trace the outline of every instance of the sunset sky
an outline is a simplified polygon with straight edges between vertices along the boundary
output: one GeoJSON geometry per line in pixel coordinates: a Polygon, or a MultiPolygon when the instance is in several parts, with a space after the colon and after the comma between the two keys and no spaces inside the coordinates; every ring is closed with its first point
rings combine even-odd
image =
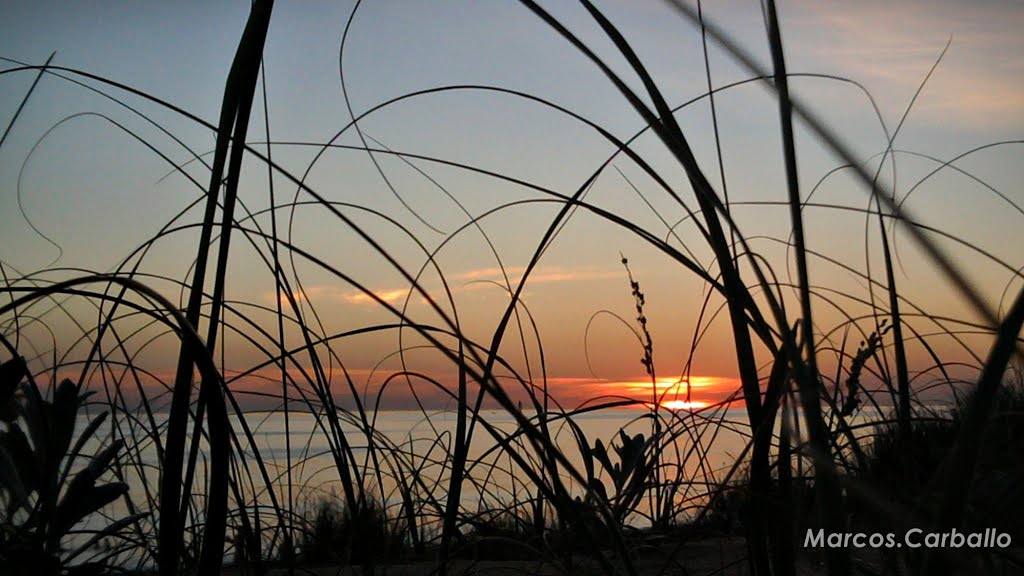
{"type": "MultiPolygon", "coordinates": [[[[537,190],[437,163],[335,148],[311,165],[320,145],[333,140],[351,119],[339,74],[355,115],[408,92],[452,85],[499,86],[551,100],[626,140],[643,126],[640,118],[595,65],[517,1],[367,2],[357,8],[339,65],[340,40],[354,5],[348,2],[277,2],[263,56],[273,159],[315,190],[361,226],[414,275],[426,264],[424,248],[436,254],[465,334],[487,347],[508,301],[505,278],[514,289],[561,204],[537,190]]],[[[789,72],[827,74],[860,82],[871,94],[890,133],[949,40],[950,48],[919,97],[895,141],[897,172],[887,167],[882,176],[917,220],[986,251],[1002,264],[947,240],[940,241],[997,311],[1020,289],[1024,239],[1024,154],[1024,4],[1013,2],[896,1],[778,3],[789,72]],[[917,184],[943,161],[997,142],[954,163],[977,179],[948,168],[917,184]]],[[[141,110],[192,152],[131,111],[66,79],[44,76],[0,151],[0,257],[9,280],[31,275],[50,281],[88,271],[111,272],[203,192],[125,129],[159,150],[205,186],[209,172],[191,156],[213,151],[212,131],[142,98],[88,81],[141,110]]],[[[689,381],[694,402],[717,402],[735,391],[737,372],[726,313],[717,295],[702,314],[707,285],[627,230],[582,210],[576,211],[545,253],[523,291],[522,332],[512,325],[500,350],[516,372],[540,385],[543,373],[554,396],[572,407],[601,394],[651,398],[624,256],[644,295],[660,390],[689,381]]],[[[86,71],[139,89],[216,124],[225,79],[248,13],[249,2],[68,2],[6,1],[0,25],[2,70],[43,63],[55,51],[54,65],[86,71]]],[[[543,105],[490,91],[466,89],[410,98],[376,111],[359,122],[368,145],[467,164],[565,194],[573,193],[615,149],[590,128],[543,105]]],[[[792,256],[781,243],[791,231],[787,207],[764,204],[786,199],[777,102],[764,84],[750,82],[715,96],[727,187],[739,228],[783,283],[796,278],[792,256]]],[[[799,124],[797,134],[802,197],[831,206],[805,209],[810,249],[856,271],[882,272],[876,224],[864,231],[869,195],[845,170],[826,177],[840,162],[799,124]]],[[[664,2],[596,2],[630,41],[672,106],[707,92],[700,30],[664,2]]],[[[441,324],[409,284],[339,220],[317,205],[278,209],[280,236],[358,280],[374,293],[424,324],[441,324]]],[[[359,390],[377,391],[402,366],[396,351],[405,346],[407,368],[452,386],[456,369],[411,332],[389,330],[334,340],[331,346],[359,390]]],[[[820,116],[873,172],[886,145],[885,134],[865,94],[848,82],[796,76],[791,90],[820,116]]],[[[316,307],[315,332],[326,336],[396,321],[395,317],[351,285],[299,258],[285,265],[301,304],[316,307]]],[[[621,157],[602,173],[585,199],[663,238],[687,215],[632,162],[621,157]]],[[[274,279],[250,243],[234,237],[227,298],[246,304],[226,319],[265,346],[270,342],[245,320],[276,335],[274,279]]],[[[864,333],[872,331],[866,282],[835,264],[812,257],[811,281],[822,288],[814,309],[822,340],[840,346],[848,315],[864,333]]],[[[902,231],[898,233],[900,293],[931,316],[964,320],[944,326],[958,331],[980,321],[902,231]]],[[[74,321],[95,326],[97,312],[86,302],[70,301],[66,313],[46,312],[45,324],[26,327],[24,353],[46,366],[53,347],[70,363],[86,351],[74,321]]],[[[139,277],[177,302],[186,301],[177,282],[189,280],[199,231],[194,226],[161,237],[144,259],[139,277]]],[[[771,62],[758,2],[708,1],[703,11],[766,66],[771,62]]],[[[642,85],[584,9],[571,1],[541,3],[640,91],[642,85]]],[[[677,117],[702,167],[721,195],[711,111],[706,97],[679,112],[677,117]]],[[[151,326],[130,339],[146,369],[164,377],[174,371],[176,341],[151,326]]],[[[257,367],[267,355],[230,330],[223,336],[223,368],[228,376],[257,367]]],[[[695,206],[683,172],[649,133],[634,146],[695,206]]],[[[0,74],[0,117],[5,128],[36,76],[34,70],[0,74]]],[[[249,157],[240,195],[249,211],[270,207],[267,166],[249,157]]],[[[945,361],[970,361],[970,350],[983,356],[988,336],[965,333],[962,347],[947,335],[928,338],[945,361]]],[[[709,38],[711,81],[716,88],[751,76],[709,38]]],[[[682,221],[670,243],[713,270],[710,250],[691,221],[682,221]]],[[[279,174],[273,181],[278,204],[312,200],[279,174]]],[[[281,372],[264,367],[236,387],[272,390],[281,372]]],[[[451,313],[437,270],[427,268],[422,286],[451,313]]],[[[409,382],[389,382],[386,406],[409,407],[409,382]]],[[[266,151],[261,92],[248,137],[266,151]]],[[[921,345],[909,344],[915,372],[931,365],[921,345]]],[[[201,222],[201,205],[186,212],[175,226],[201,222]]],[[[442,395],[423,382],[411,384],[435,404],[442,395]]],[[[359,146],[358,134],[348,129],[333,143],[359,146]]],[[[910,318],[923,336],[937,331],[930,320],[910,318]]],[[[852,354],[863,335],[851,333],[845,351],[852,354]]],[[[288,347],[300,346],[299,331],[288,328],[288,347]]],[[[333,363],[332,379],[342,387],[340,364],[333,363]]],[[[268,231],[271,217],[264,211],[255,218],[268,231]]]]}

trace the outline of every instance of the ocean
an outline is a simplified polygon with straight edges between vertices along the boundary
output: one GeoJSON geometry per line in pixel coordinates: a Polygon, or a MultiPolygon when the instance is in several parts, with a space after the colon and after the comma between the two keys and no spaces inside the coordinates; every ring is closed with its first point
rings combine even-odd
{"type": "MultiPolygon", "coordinates": [[[[231,419],[241,448],[232,447],[232,474],[238,483],[228,507],[236,514],[243,510],[266,527],[277,522],[272,502],[305,518],[314,515],[318,504],[343,501],[342,467],[396,519],[403,513],[403,493],[411,496],[420,525],[428,531],[437,529],[447,498],[457,418],[454,412],[383,411],[367,414],[365,428],[351,415],[341,420],[340,428],[332,428],[323,414],[292,412],[287,419],[282,411],[246,413],[253,443],[246,441],[237,415],[231,419]],[[343,439],[354,461],[337,459],[343,439]]],[[[677,484],[678,489],[672,496],[681,515],[692,515],[706,499],[709,488],[723,481],[735,467],[734,480],[743,478],[744,469],[733,465],[744,456],[749,434],[744,408],[734,407],[691,412],[659,410],[665,440],[647,452],[659,460],[658,475],[677,484]]],[[[538,490],[525,468],[537,474],[543,467],[541,453],[520,433],[515,419],[502,410],[481,411],[480,422],[473,429],[459,504],[465,514],[485,516],[509,512],[526,517],[538,490]]],[[[611,409],[574,415],[571,424],[557,415],[549,416],[550,435],[567,462],[586,477],[588,463],[609,494],[615,493],[612,475],[591,453],[599,440],[606,448],[612,468],[622,460],[614,448],[623,445],[622,434],[651,438],[653,421],[650,410],[611,409]]],[[[87,455],[115,437],[128,440],[117,461],[119,479],[127,483],[134,510],[158,511],[160,469],[155,439],[137,413],[108,419],[85,451],[87,455]]],[[[126,503],[121,500],[79,525],[80,533],[69,538],[65,545],[71,548],[86,540],[85,535],[129,513],[126,503]]],[[[208,459],[201,450],[193,490],[193,513],[186,522],[201,524],[208,459]]],[[[140,539],[155,543],[158,513],[152,513],[132,528],[140,539]]],[[[654,497],[642,498],[627,522],[639,528],[647,524],[654,497]]],[[[559,477],[571,494],[582,497],[587,489],[560,465],[559,477]]],[[[149,564],[152,551],[141,550],[122,559],[126,564],[149,564]]],[[[162,429],[166,414],[156,414],[157,425],[162,429]]],[[[875,414],[862,414],[857,420],[866,421],[875,414]]],[[[81,418],[77,431],[86,427],[81,418]]],[[[229,526],[238,521],[229,517],[229,526]]]]}

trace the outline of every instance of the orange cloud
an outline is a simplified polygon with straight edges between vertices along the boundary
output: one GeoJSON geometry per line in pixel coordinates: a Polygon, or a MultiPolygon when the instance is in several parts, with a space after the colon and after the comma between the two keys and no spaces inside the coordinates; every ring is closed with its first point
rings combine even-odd
{"type": "MultiPolygon", "coordinates": [[[[527,280],[529,284],[546,284],[619,278],[623,276],[621,272],[584,268],[568,269],[555,266],[543,266],[534,269],[527,280]]],[[[493,283],[505,285],[505,276],[499,267],[487,267],[460,272],[449,276],[450,281],[454,281],[451,290],[455,292],[495,287],[493,283]]],[[[326,299],[354,304],[375,304],[375,299],[366,293],[323,285],[312,285],[292,294],[297,301],[308,301],[320,299],[326,299]]],[[[406,288],[388,288],[373,290],[373,294],[385,302],[394,302],[402,300],[408,296],[410,289],[406,288]]],[[[514,286],[521,282],[526,267],[505,267],[509,283],[514,286]]],[[[272,302],[276,294],[268,291],[265,295],[265,300],[272,302]]],[[[281,294],[281,303],[287,305],[288,299],[286,295],[281,294]]]]}
{"type": "MultiPolygon", "coordinates": [[[[409,293],[409,289],[395,289],[391,290],[376,291],[372,294],[385,302],[393,302],[405,298],[409,293]]],[[[367,293],[358,292],[347,294],[343,296],[344,300],[350,303],[357,304],[373,304],[377,301],[367,293]]]]}
{"type": "MultiPolygon", "coordinates": [[[[338,287],[319,285],[306,287],[300,291],[291,292],[291,296],[298,302],[307,302],[321,300],[339,301],[355,304],[374,304],[375,300],[367,293],[342,289],[338,287]]],[[[373,291],[374,295],[386,302],[394,302],[406,297],[409,291],[408,289],[385,289],[373,291]]],[[[289,299],[287,294],[281,293],[280,297],[282,305],[288,306],[289,299]]],[[[264,294],[264,299],[273,303],[275,293],[269,292],[264,294]]]]}
{"type": "MultiPolygon", "coordinates": [[[[570,377],[550,377],[548,381],[548,388],[551,395],[568,407],[600,397],[630,398],[642,403],[652,399],[652,385],[649,379],[622,380],[570,377]]],[[[736,391],[739,385],[735,378],[714,376],[690,376],[690,396],[688,400],[686,382],[671,378],[659,378],[656,383],[656,388],[661,401],[661,406],[674,410],[697,409],[725,400],[736,391]]]]}
{"type": "MultiPolygon", "coordinates": [[[[527,280],[528,284],[553,283],[598,280],[623,277],[623,272],[602,270],[591,268],[578,268],[570,269],[554,266],[543,266],[534,268],[527,280]]],[[[526,270],[525,266],[505,267],[503,275],[502,269],[495,267],[483,268],[466,271],[454,275],[454,279],[464,281],[467,289],[475,289],[493,286],[492,281],[503,285],[507,276],[509,284],[514,286],[521,282],[526,270]]]]}

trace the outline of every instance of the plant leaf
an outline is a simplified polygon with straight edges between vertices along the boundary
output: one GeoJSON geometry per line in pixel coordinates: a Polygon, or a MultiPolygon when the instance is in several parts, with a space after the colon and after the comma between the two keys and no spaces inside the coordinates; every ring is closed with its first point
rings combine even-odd
{"type": "Polygon", "coordinates": [[[26,495],[39,488],[40,470],[40,464],[31,448],[23,431],[17,426],[13,426],[4,432],[0,432],[0,448],[4,449],[11,461],[11,465],[18,475],[23,487],[26,491],[26,495]]]}
{"type": "Polygon", "coordinates": [[[28,373],[27,367],[23,358],[19,356],[0,364],[0,406],[5,405],[11,400],[18,386],[28,373]]]}
{"type": "MultiPolygon", "coordinates": [[[[87,485],[83,482],[81,491],[76,490],[73,498],[64,498],[56,512],[53,525],[55,535],[63,536],[76,524],[85,517],[99,510],[128,492],[128,485],[120,482],[109,483],[98,486],[92,485],[87,485]]],[[[68,496],[72,496],[72,491],[69,487],[68,496]]],[[[81,478],[81,473],[72,482],[81,478]]]]}
{"type": "Polygon", "coordinates": [[[95,483],[108,467],[113,458],[123,445],[123,441],[119,439],[94,456],[87,466],[77,474],[70,482],[57,508],[54,518],[54,524],[57,536],[62,534],[85,516],[94,512],[110,501],[117,498],[116,494],[108,500],[103,501],[113,489],[106,486],[125,486],[123,493],[127,491],[127,484],[117,483],[96,487],[95,483]]]}
{"type": "Polygon", "coordinates": [[[79,404],[79,400],[77,392],[77,386],[69,379],[64,379],[58,386],[54,394],[50,415],[50,425],[52,433],[50,446],[52,451],[49,457],[55,474],[60,462],[69,448],[74,431],[79,404]]]}
{"type": "Polygon", "coordinates": [[[4,524],[8,523],[13,515],[20,509],[27,499],[27,495],[14,460],[9,453],[4,443],[0,440],[0,493],[5,493],[9,495],[9,505],[3,514],[2,520],[4,524]]]}
{"type": "Polygon", "coordinates": [[[593,454],[593,455],[609,473],[612,473],[614,469],[608,456],[607,451],[603,443],[600,439],[596,439],[593,454]]]}
{"type": "Polygon", "coordinates": [[[104,411],[92,420],[79,436],[71,450],[67,455],[64,468],[59,481],[59,486],[65,483],[73,462],[79,455],[86,442],[94,435],[96,431],[109,415],[109,412],[104,411]]]}
{"type": "Polygon", "coordinates": [[[588,480],[594,480],[594,455],[593,451],[590,447],[588,439],[582,429],[571,419],[565,420],[569,425],[572,432],[577,443],[585,469],[588,480]]]}
{"type": "Polygon", "coordinates": [[[24,399],[20,406],[21,415],[24,419],[26,436],[30,439],[37,461],[41,465],[46,461],[49,444],[49,431],[47,423],[47,403],[44,402],[37,386],[31,378],[23,388],[24,392],[24,399]]]}
{"type": "Polygon", "coordinates": [[[99,478],[108,467],[114,457],[124,445],[124,441],[119,439],[94,456],[83,472],[87,472],[91,473],[94,481],[99,478]]]}
{"type": "Polygon", "coordinates": [[[76,557],[94,547],[98,542],[104,538],[118,533],[131,524],[135,523],[150,515],[147,513],[136,513],[136,514],[122,518],[114,522],[92,535],[89,539],[76,549],[68,554],[64,559],[65,564],[72,562],[76,557]]]}

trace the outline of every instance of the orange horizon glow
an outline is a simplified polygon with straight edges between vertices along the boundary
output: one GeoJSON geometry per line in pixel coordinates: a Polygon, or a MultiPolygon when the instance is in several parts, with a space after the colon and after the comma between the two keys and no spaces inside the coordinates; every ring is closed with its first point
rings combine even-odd
{"type": "MultiPolygon", "coordinates": [[[[601,384],[601,388],[613,394],[640,399],[650,399],[656,391],[659,406],[671,410],[692,410],[705,408],[728,397],[738,386],[736,378],[717,376],[691,376],[687,379],[673,378],[658,378],[653,382],[649,380],[638,380],[605,382],[601,384]]],[[[652,407],[653,403],[647,402],[645,406],[652,407]]]]}
{"type": "Polygon", "coordinates": [[[698,410],[709,407],[710,403],[702,401],[669,400],[660,402],[660,407],[663,408],[676,411],[687,411],[698,410]]]}
{"type": "MultiPolygon", "coordinates": [[[[691,376],[688,381],[676,378],[658,378],[655,382],[639,379],[619,380],[566,376],[547,376],[547,392],[563,406],[575,406],[598,399],[631,399],[636,403],[622,408],[654,407],[652,395],[656,390],[659,408],[676,411],[699,410],[727,402],[739,386],[737,378],[722,376],[691,376]]],[[[406,409],[414,406],[408,382],[392,379],[399,371],[387,368],[346,367],[344,373],[334,372],[328,374],[332,389],[345,395],[349,391],[344,379],[350,378],[365,402],[375,400],[384,382],[391,381],[382,397],[381,410],[406,409]]],[[[224,375],[228,389],[237,394],[243,410],[256,405],[263,407],[280,402],[282,373],[278,367],[265,367],[245,373],[227,368],[224,375]]],[[[451,396],[413,376],[411,383],[421,401],[432,407],[447,406],[452,401],[451,396]]],[[[176,373],[170,370],[154,370],[141,377],[139,384],[144,391],[165,392],[173,384],[176,373]]],[[[294,386],[314,395],[307,381],[312,372],[290,367],[286,370],[291,400],[296,402],[300,397],[294,386]]],[[[514,401],[526,401],[522,387],[504,383],[505,390],[514,401]]],[[[437,382],[454,382],[455,376],[447,373],[432,373],[437,382]]],[[[58,375],[76,380],[81,376],[79,371],[63,371],[58,375]]],[[[123,395],[134,397],[138,389],[135,385],[124,386],[123,395]]]]}

